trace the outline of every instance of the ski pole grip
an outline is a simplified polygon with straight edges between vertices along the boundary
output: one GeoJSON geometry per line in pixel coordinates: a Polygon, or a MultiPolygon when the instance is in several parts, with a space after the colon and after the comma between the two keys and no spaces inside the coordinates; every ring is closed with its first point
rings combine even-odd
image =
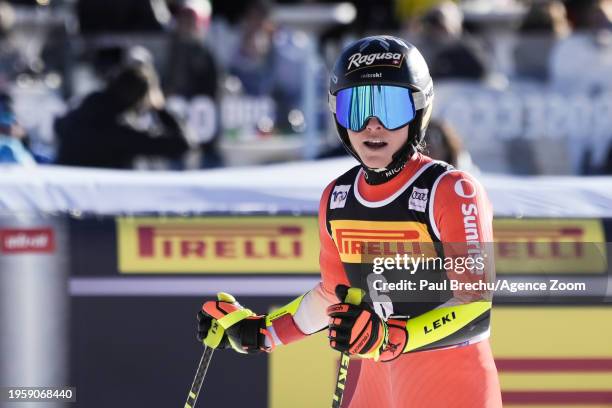
{"type": "Polygon", "coordinates": [[[355,305],[359,305],[362,301],[365,295],[365,291],[359,288],[351,287],[353,288],[349,288],[346,296],[344,302],[350,304],[355,305]]]}
{"type": "Polygon", "coordinates": [[[218,292],[217,297],[219,301],[221,301],[230,303],[234,303],[236,302],[235,298],[231,295],[227,293],[223,292],[218,292]]]}

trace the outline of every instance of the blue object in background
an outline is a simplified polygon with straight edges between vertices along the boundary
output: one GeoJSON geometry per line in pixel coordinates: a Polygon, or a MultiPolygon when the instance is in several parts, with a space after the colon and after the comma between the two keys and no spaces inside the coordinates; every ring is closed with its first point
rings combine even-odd
{"type": "Polygon", "coordinates": [[[9,163],[27,165],[33,165],[36,163],[32,155],[28,152],[20,141],[14,138],[2,135],[0,135],[0,164],[9,163]]]}

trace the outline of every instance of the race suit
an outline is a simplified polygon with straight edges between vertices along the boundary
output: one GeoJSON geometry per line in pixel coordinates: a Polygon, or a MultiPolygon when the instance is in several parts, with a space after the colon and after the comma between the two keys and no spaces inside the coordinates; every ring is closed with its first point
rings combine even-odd
{"type": "Polygon", "coordinates": [[[493,251],[487,251],[487,244],[492,243],[492,208],[482,187],[472,176],[417,152],[396,177],[380,185],[368,185],[360,166],[353,168],[329,184],[322,194],[319,212],[321,282],[309,292],[267,316],[267,326],[277,344],[287,344],[324,329],[328,326],[327,306],[340,302],[335,295],[335,287],[340,284],[362,288],[366,293],[366,301],[381,318],[405,326],[408,339],[401,355],[389,362],[381,362],[370,359],[352,359],[342,406],[346,408],[387,407],[440,407],[493,408],[502,406],[497,372],[488,341],[491,303],[490,291],[454,288],[450,283],[494,282],[493,251]],[[461,256],[480,257],[484,268],[476,272],[446,265],[410,271],[400,269],[388,270],[381,274],[371,272],[375,257],[392,257],[398,253],[418,254],[453,260],[461,256]],[[407,281],[415,282],[412,290],[397,291],[375,290],[382,282],[400,284],[407,281]],[[423,280],[433,285],[420,289],[423,280]]]}

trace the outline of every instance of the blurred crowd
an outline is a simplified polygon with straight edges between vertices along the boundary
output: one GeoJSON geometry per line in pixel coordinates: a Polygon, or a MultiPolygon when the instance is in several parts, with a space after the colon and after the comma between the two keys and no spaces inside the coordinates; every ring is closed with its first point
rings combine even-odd
{"type": "Polygon", "coordinates": [[[343,155],[335,139],[326,106],[328,68],[344,44],[365,34],[395,34],[416,45],[426,58],[436,85],[436,104],[448,94],[453,103],[441,103],[427,136],[428,154],[470,171],[491,170],[477,158],[503,156],[508,165],[502,170],[516,174],[612,174],[612,129],[606,125],[612,114],[612,0],[356,0],[351,2],[244,0],[26,0],[9,2],[0,0],[0,162],[15,162],[30,166],[43,163],[104,168],[189,169],[343,155]],[[512,137],[492,139],[498,124],[494,119],[483,139],[471,142],[478,117],[471,113],[468,125],[457,120],[474,101],[467,95],[448,93],[454,84],[501,93],[514,90],[506,105],[518,104],[523,111],[537,109],[539,100],[568,105],[553,111],[572,114],[541,115],[539,128],[528,123],[534,115],[511,116],[505,122],[518,129],[512,137]],[[582,122],[604,123],[592,133],[580,128],[582,122]],[[603,118],[578,120],[585,104],[590,116],[603,118]]]}

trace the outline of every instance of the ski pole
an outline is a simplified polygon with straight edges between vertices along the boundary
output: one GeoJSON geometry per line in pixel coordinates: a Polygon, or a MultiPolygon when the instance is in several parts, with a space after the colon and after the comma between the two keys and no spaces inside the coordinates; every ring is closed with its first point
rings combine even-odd
{"type": "MultiPolygon", "coordinates": [[[[221,341],[224,334],[224,329],[218,324],[217,320],[213,319],[207,336],[204,341],[204,345],[205,349],[201,358],[186,402],[184,408],[194,408],[202,386],[204,379],[214,351],[221,341]]],[[[235,298],[231,295],[220,291],[217,296],[219,301],[231,303],[236,303],[235,298]]]]}
{"type": "Polygon", "coordinates": [[[184,408],[194,408],[197,399],[199,395],[202,384],[204,379],[213,354],[214,348],[209,347],[205,346],[205,349],[199,363],[187,400],[185,404],[184,408]]]}
{"type": "MultiPolygon", "coordinates": [[[[348,352],[342,352],[340,362],[335,389],[332,402],[332,408],[340,408],[345,387],[350,360],[350,356],[348,352]]],[[[349,288],[344,302],[355,305],[359,305],[364,297],[365,293],[362,289],[356,288],[349,288]]]]}

